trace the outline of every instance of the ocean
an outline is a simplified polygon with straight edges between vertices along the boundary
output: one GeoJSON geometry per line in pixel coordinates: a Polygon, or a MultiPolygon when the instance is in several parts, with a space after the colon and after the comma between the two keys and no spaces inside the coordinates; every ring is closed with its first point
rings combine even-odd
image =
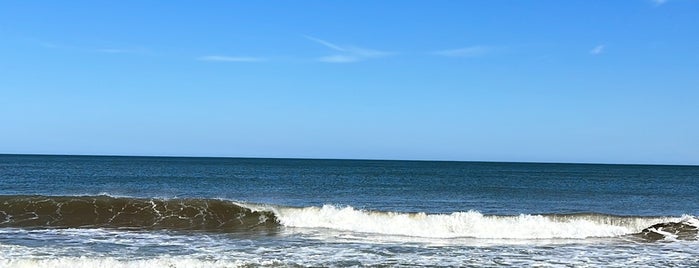
{"type": "Polygon", "coordinates": [[[266,267],[445,266],[636,267],[699,266],[699,166],[409,161],[158,157],[0,155],[0,267],[266,267]]]}

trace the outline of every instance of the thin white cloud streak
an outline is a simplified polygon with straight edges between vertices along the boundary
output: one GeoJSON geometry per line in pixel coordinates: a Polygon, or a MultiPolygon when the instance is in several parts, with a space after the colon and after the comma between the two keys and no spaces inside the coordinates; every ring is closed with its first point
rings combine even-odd
{"type": "Polygon", "coordinates": [[[653,3],[657,6],[663,5],[664,4],[668,2],[668,0],[652,0],[653,3]]]}
{"type": "Polygon", "coordinates": [[[375,58],[386,57],[395,53],[371,49],[364,48],[353,46],[343,46],[332,43],[325,40],[309,36],[303,36],[309,40],[315,42],[330,49],[340,53],[338,54],[320,57],[316,59],[321,62],[332,63],[349,63],[362,61],[375,58]]]}
{"type": "Polygon", "coordinates": [[[456,57],[469,58],[485,56],[493,51],[493,48],[485,46],[472,46],[466,47],[461,48],[444,50],[434,51],[430,54],[448,57],[456,57]]]}
{"type": "Polygon", "coordinates": [[[145,49],[133,49],[113,48],[102,48],[100,49],[96,49],[97,52],[113,54],[117,54],[136,53],[142,53],[146,51],[145,49]]]}
{"type": "Polygon", "coordinates": [[[320,44],[334,50],[341,52],[346,52],[346,49],[343,48],[334,44],[321,39],[309,36],[304,35],[304,37],[310,40],[320,44]]]}
{"type": "Polygon", "coordinates": [[[198,57],[197,60],[201,61],[222,62],[261,62],[267,60],[263,58],[253,57],[235,57],[231,56],[213,55],[208,55],[210,56],[206,56],[198,57]]]}
{"type": "Polygon", "coordinates": [[[360,59],[356,57],[344,55],[330,55],[332,56],[327,56],[318,58],[318,61],[330,63],[348,63],[360,61],[362,59],[360,59]]]}
{"type": "Polygon", "coordinates": [[[603,53],[605,49],[605,45],[598,45],[588,52],[592,55],[599,55],[603,53]]]}
{"type": "Polygon", "coordinates": [[[362,58],[376,58],[381,57],[388,56],[395,53],[381,51],[377,50],[361,48],[352,46],[350,46],[346,48],[348,52],[362,58]]]}

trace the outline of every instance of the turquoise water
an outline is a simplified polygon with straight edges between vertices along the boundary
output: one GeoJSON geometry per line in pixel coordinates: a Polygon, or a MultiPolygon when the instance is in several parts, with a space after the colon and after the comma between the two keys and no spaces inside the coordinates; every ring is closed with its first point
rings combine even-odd
{"type": "Polygon", "coordinates": [[[699,265],[699,244],[696,238],[696,216],[699,212],[699,166],[677,166],[509,163],[401,161],[205,158],[0,155],[0,266],[58,266],[62,264],[93,266],[186,266],[297,265],[306,266],[415,265],[460,266],[469,265],[699,265]],[[681,223],[681,229],[655,228],[652,233],[660,237],[641,234],[656,223],[681,223]]]}

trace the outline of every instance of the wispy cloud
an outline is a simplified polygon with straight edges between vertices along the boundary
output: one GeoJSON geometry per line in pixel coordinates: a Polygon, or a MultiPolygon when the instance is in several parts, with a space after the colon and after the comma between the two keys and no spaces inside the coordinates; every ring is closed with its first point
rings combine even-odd
{"type": "Polygon", "coordinates": [[[202,56],[195,59],[202,61],[223,62],[259,62],[264,61],[267,59],[256,57],[249,57],[231,56],[213,55],[210,55],[206,56],[202,56]]]}
{"type": "Polygon", "coordinates": [[[603,53],[605,49],[605,45],[598,45],[591,50],[588,52],[592,55],[599,55],[603,53]]]}
{"type": "Polygon", "coordinates": [[[659,6],[664,4],[668,2],[668,0],[651,0],[653,3],[654,4],[657,6],[659,6]]]}
{"type": "Polygon", "coordinates": [[[316,60],[329,63],[346,63],[357,62],[375,58],[386,57],[395,53],[371,49],[364,48],[353,46],[339,45],[317,38],[309,36],[303,36],[306,38],[336,52],[337,54],[330,55],[321,57],[316,60]]]}
{"type": "Polygon", "coordinates": [[[117,54],[134,53],[141,53],[145,51],[144,49],[137,49],[117,48],[99,48],[101,49],[96,49],[97,52],[113,54],[117,54]]]}
{"type": "Polygon", "coordinates": [[[309,36],[303,36],[306,38],[312,41],[316,42],[333,50],[340,51],[340,52],[344,52],[348,51],[346,49],[334,44],[321,39],[309,36]]]}
{"type": "Polygon", "coordinates": [[[431,54],[448,57],[460,57],[465,58],[480,57],[488,54],[493,52],[494,48],[486,46],[471,46],[469,47],[465,47],[453,49],[434,51],[431,54]]]}
{"type": "Polygon", "coordinates": [[[362,59],[357,57],[345,55],[330,55],[332,56],[327,56],[318,58],[318,61],[330,63],[347,63],[356,62],[362,60],[362,59]]]}

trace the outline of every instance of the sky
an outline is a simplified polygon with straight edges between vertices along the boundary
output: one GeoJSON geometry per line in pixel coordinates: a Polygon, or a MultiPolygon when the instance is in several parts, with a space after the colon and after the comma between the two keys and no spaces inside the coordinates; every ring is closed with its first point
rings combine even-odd
{"type": "Polygon", "coordinates": [[[668,164],[699,165],[699,0],[555,1],[439,1],[31,1],[0,1],[0,153],[317,158],[668,164]]]}

